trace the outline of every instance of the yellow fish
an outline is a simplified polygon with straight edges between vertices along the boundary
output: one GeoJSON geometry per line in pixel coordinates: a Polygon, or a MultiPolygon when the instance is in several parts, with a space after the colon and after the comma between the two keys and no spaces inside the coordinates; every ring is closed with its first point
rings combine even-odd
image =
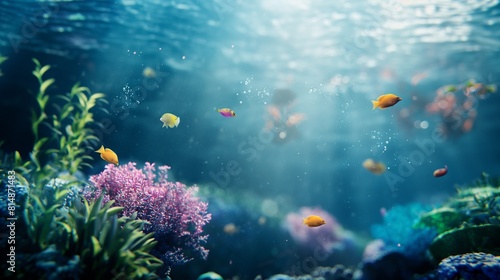
{"type": "Polygon", "coordinates": [[[373,105],[373,110],[377,108],[384,109],[393,106],[397,103],[403,99],[394,94],[386,94],[378,97],[377,101],[372,101],[373,105]]]}
{"type": "Polygon", "coordinates": [[[150,67],[145,67],[147,68],[144,68],[143,72],[143,76],[148,78],[152,78],[156,77],[156,73],[154,69],[150,67]]]}
{"type": "Polygon", "coordinates": [[[118,158],[117,154],[110,149],[108,148],[104,148],[104,146],[101,146],[99,150],[95,151],[98,153],[100,153],[101,158],[106,161],[110,163],[112,163],[118,165],[118,158]]]}
{"type": "Polygon", "coordinates": [[[171,128],[176,127],[179,125],[180,121],[180,117],[178,117],[170,113],[166,113],[161,116],[160,121],[164,122],[162,127],[167,127],[171,128]]]}
{"type": "Polygon", "coordinates": [[[317,227],[326,224],[326,223],[322,217],[315,215],[311,215],[303,219],[303,223],[309,227],[317,227]]]}

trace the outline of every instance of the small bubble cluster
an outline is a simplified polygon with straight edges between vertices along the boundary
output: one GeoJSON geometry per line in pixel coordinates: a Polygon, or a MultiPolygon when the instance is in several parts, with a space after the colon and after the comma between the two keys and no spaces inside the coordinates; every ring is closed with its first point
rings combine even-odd
{"type": "Polygon", "coordinates": [[[127,83],[123,86],[122,91],[123,95],[119,96],[120,104],[121,104],[123,109],[127,108],[128,109],[132,109],[136,107],[140,104],[140,100],[139,95],[143,94],[139,92],[138,92],[127,83]]]}

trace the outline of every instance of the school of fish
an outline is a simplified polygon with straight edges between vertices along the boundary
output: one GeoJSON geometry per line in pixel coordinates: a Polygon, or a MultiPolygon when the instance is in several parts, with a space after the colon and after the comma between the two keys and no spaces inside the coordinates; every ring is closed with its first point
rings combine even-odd
{"type": "MultiPolygon", "coordinates": [[[[384,109],[391,107],[395,105],[403,99],[393,93],[380,95],[374,102],[372,100],[373,110],[377,108],[384,109]]],[[[367,159],[362,164],[363,167],[374,174],[379,175],[385,172],[386,168],[384,163],[375,161],[372,159],[367,159]]],[[[101,158],[107,162],[118,165],[119,163],[117,154],[110,149],[103,146],[95,152],[99,153],[101,158]]],[[[165,113],[160,117],[160,121],[163,123],[162,127],[172,128],[177,127],[180,123],[180,117],[177,116],[171,113],[165,113]]],[[[327,224],[322,217],[315,215],[311,215],[303,219],[303,224],[309,227],[318,227],[327,224]]],[[[236,113],[232,109],[226,108],[216,109],[215,110],[221,115],[225,117],[235,117],[236,113]]],[[[237,232],[237,228],[231,223],[224,226],[224,233],[233,234],[237,232]]],[[[434,177],[440,177],[446,175],[448,170],[447,166],[444,168],[438,169],[433,172],[434,177]]],[[[156,74],[153,69],[148,67],[144,69],[143,75],[146,77],[154,77],[156,74]]]]}

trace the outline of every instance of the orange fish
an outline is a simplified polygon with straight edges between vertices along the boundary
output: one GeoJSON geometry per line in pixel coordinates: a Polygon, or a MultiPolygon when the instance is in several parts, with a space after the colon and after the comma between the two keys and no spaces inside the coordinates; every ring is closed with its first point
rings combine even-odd
{"type": "Polygon", "coordinates": [[[118,158],[117,154],[110,149],[108,148],[104,148],[104,146],[101,146],[99,150],[95,151],[98,153],[100,153],[101,158],[106,161],[110,163],[112,163],[118,165],[118,158]]]}
{"type": "Polygon", "coordinates": [[[381,163],[382,162],[377,162],[372,159],[366,159],[362,164],[364,168],[373,173],[379,175],[385,172],[386,168],[385,164],[381,163]]]}
{"type": "Polygon", "coordinates": [[[223,229],[224,232],[229,235],[232,235],[238,232],[239,230],[239,228],[233,223],[229,223],[225,225],[223,229]]]}
{"type": "Polygon", "coordinates": [[[377,108],[384,109],[393,106],[397,103],[403,99],[394,94],[386,94],[378,97],[379,98],[375,101],[372,101],[373,106],[373,110],[377,108]]]}
{"type": "Polygon", "coordinates": [[[322,217],[314,215],[311,215],[303,219],[303,223],[309,227],[317,227],[326,224],[326,223],[322,217]]]}
{"type": "Polygon", "coordinates": [[[444,166],[446,167],[438,169],[434,171],[433,176],[436,177],[441,177],[447,174],[447,171],[448,169],[446,165],[444,166]]]}

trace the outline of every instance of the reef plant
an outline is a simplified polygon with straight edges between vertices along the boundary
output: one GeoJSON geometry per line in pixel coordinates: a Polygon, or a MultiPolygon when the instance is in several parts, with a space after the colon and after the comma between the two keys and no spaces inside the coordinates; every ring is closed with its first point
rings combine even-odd
{"type": "Polygon", "coordinates": [[[159,277],[153,272],[163,264],[160,260],[148,253],[156,244],[152,233],[148,234],[143,233],[142,229],[145,222],[137,219],[135,214],[118,218],[118,212],[123,209],[119,207],[111,207],[114,201],[102,205],[102,197],[90,204],[86,200],[75,199],[71,208],[61,207],[64,192],[59,191],[56,197],[56,204],[49,203],[47,199],[37,199],[35,205],[28,204],[24,212],[25,221],[28,221],[27,232],[35,251],[39,252],[27,261],[26,266],[39,269],[27,270],[22,274],[32,277],[44,275],[40,272],[45,270],[45,276],[49,279],[66,279],[67,273],[72,274],[80,278],[95,277],[99,279],[118,279],[125,276],[135,279],[155,279],[159,277]],[[66,260],[61,263],[72,263],[72,269],[55,270],[54,260],[50,261],[40,262],[40,255],[45,255],[50,251],[56,258],[66,260]]]}
{"type": "MultiPolygon", "coordinates": [[[[8,59],[7,57],[3,56],[0,54],[0,64],[1,64],[8,59]]],[[[0,68],[0,77],[4,75],[3,74],[0,68]]]]}
{"type": "Polygon", "coordinates": [[[75,180],[74,174],[85,167],[91,167],[89,163],[92,158],[88,153],[99,140],[94,134],[95,125],[93,111],[106,101],[103,93],[92,93],[89,88],[83,87],[76,83],[67,94],[49,95],[48,90],[55,82],[54,78],[45,79],[44,76],[50,68],[50,64],[42,66],[38,60],[34,59],[35,67],[33,74],[39,82],[38,91],[35,96],[37,107],[32,110],[31,123],[31,129],[35,139],[33,147],[28,159],[23,159],[17,150],[12,156],[4,158],[0,164],[1,168],[15,171],[17,178],[21,185],[30,185],[32,189],[41,189],[53,178],[60,177],[63,172],[67,174],[66,179],[75,180]]]}
{"type": "Polygon", "coordinates": [[[208,235],[203,234],[203,226],[210,221],[211,216],[207,211],[207,203],[202,202],[196,197],[197,187],[190,187],[178,182],[169,182],[167,174],[170,167],[162,166],[156,168],[154,164],[146,163],[143,169],[136,168],[136,163],[130,163],[118,166],[108,164],[103,172],[97,175],[91,176],[90,181],[93,185],[84,192],[85,197],[92,201],[103,195],[103,203],[113,199],[117,206],[123,207],[122,215],[128,216],[136,212],[138,218],[150,222],[143,227],[146,233],[155,232],[155,238],[158,242],[152,253],[164,261],[168,267],[185,263],[191,260],[196,254],[206,259],[209,251],[202,246],[207,241],[208,235]]]}
{"type": "MultiPolygon", "coordinates": [[[[32,110],[32,131],[35,141],[28,160],[22,159],[19,152],[11,154],[2,154],[0,165],[1,192],[8,191],[8,201],[0,201],[9,205],[9,212],[0,211],[2,218],[16,216],[16,263],[12,270],[2,269],[4,279],[80,279],[94,277],[101,279],[122,279],[126,276],[136,279],[154,279],[159,277],[154,272],[163,262],[148,253],[155,244],[152,234],[145,234],[142,230],[144,221],[139,220],[133,213],[128,217],[116,217],[121,208],[111,207],[112,201],[101,204],[102,197],[94,203],[89,203],[77,194],[82,179],[78,179],[77,172],[88,165],[92,157],[86,154],[98,139],[93,132],[93,109],[104,102],[104,95],[100,93],[92,94],[90,90],[77,84],[67,94],[53,95],[47,91],[56,80],[43,78],[44,74],[50,69],[49,65],[43,66],[34,58],[35,66],[34,74],[40,85],[35,97],[38,106],[32,110]],[[15,174],[15,180],[11,180],[11,175],[7,184],[7,174],[15,174]]],[[[5,241],[0,246],[5,246],[5,241]]]]}
{"type": "Polygon", "coordinates": [[[433,241],[430,246],[429,250],[433,258],[436,263],[449,256],[477,252],[482,252],[496,254],[500,254],[500,241],[497,237],[500,230],[500,183],[497,179],[491,178],[488,174],[483,173],[480,179],[475,182],[470,186],[463,187],[459,187],[457,195],[451,199],[448,203],[441,207],[423,215],[417,225],[417,227],[432,227],[436,228],[439,234],[433,241]],[[460,243],[460,247],[455,245],[460,243]]]}

